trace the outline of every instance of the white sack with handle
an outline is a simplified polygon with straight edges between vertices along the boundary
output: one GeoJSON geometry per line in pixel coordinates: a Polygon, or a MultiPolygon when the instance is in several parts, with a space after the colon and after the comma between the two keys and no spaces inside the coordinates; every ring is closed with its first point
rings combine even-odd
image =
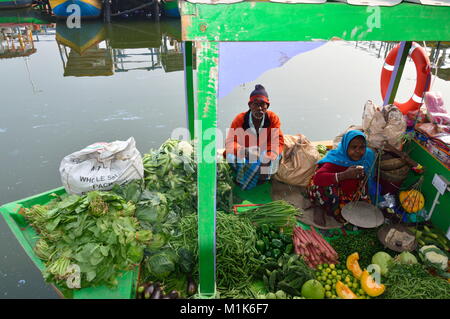
{"type": "Polygon", "coordinates": [[[62,183],[67,193],[81,195],[91,191],[106,191],[111,189],[116,184],[122,185],[136,179],[142,179],[144,175],[143,161],[140,152],[136,149],[134,137],[130,137],[127,141],[116,141],[109,143],[95,143],[64,157],[59,167],[62,183]]]}

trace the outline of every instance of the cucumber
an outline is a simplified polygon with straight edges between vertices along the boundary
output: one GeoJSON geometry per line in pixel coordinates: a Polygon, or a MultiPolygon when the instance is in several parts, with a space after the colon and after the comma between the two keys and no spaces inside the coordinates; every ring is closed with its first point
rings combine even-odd
{"type": "Polygon", "coordinates": [[[431,237],[435,239],[439,238],[438,237],[438,235],[434,233],[430,232],[431,233],[427,233],[427,236],[431,237]]]}
{"type": "Polygon", "coordinates": [[[265,275],[263,275],[263,281],[266,288],[269,289],[269,280],[267,276],[265,275]]]}
{"type": "Polygon", "coordinates": [[[283,281],[287,282],[288,283],[294,280],[298,277],[296,273],[290,272],[285,276],[283,281]]]}
{"type": "Polygon", "coordinates": [[[278,274],[277,270],[275,270],[270,274],[269,281],[269,290],[273,292],[274,290],[275,292],[276,286],[277,274],[278,274]]]}
{"type": "Polygon", "coordinates": [[[427,232],[431,232],[431,229],[425,225],[424,226],[424,230],[427,232]]]}

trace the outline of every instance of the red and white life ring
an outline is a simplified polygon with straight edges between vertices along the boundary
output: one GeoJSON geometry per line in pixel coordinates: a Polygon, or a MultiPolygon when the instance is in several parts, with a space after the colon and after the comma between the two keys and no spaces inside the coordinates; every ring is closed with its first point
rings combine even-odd
{"type": "MultiPolygon", "coordinates": [[[[394,102],[394,105],[398,107],[403,114],[407,114],[410,111],[417,110],[421,106],[423,93],[429,90],[430,83],[429,79],[430,75],[430,62],[425,50],[420,45],[413,41],[409,54],[415,64],[417,78],[414,93],[410,99],[407,102],[403,103],[394,102]]],[[[381,94],[384,101],[394,67],[400,45],[400,43],[391,50],[386,58],[381,75],[381,94]]]]}

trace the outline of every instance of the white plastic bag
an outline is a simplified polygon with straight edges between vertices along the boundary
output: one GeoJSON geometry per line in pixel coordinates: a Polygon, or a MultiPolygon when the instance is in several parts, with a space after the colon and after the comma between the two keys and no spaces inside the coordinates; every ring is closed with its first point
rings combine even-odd
{"type": "Polygon", "coordinates": [[[135,179],[142,179],[144,175],[144,169],[141,155],[136,148],[134,138],[130,137],[127,141],[116,141],[109,143],[97,143],[90,145],[85,148],[64,157],[60,165],[59,169],[63,185],[67,193],[80,195],[90,191],[97,190],[105,191],[111,189],[114,184],[125,184],[135,179]]]}

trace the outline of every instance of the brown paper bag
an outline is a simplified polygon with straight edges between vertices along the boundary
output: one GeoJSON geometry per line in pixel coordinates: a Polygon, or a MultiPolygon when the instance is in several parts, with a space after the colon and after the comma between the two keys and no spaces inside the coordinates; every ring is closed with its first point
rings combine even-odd
{"type": "Polygon", "coordinates": [[[301,186],[307,186],[314,173],[317,162],[321,157],[315,146],[302,134],[298,134],[296,135],[284,135],[284,144],[283,155],[277,172],[273,178],[279,181],[290,185],[301,186]]]}

